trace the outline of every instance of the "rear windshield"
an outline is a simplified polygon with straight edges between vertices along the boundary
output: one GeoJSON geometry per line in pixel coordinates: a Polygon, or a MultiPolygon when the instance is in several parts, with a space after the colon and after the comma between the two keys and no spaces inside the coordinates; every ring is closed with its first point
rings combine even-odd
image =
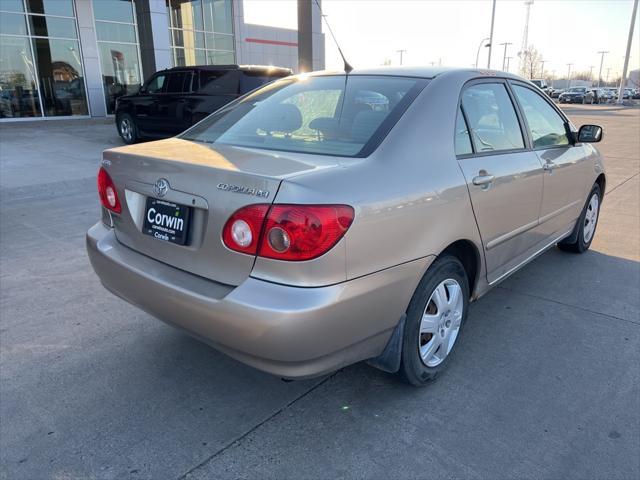
{"type": "Polygon", "coordinates": [[[336,75],[330,76],[285,78],[270,84],[234,102],[182,134],[180,138],[201,142],[286,151],[343,156],[365,156],[375,148],[426,83],[425,79],[385,76],[355,76],[336,75]]]}
{"type": "Polygon", "coordinates": [[[250,72],[242,71],[240,79],[240,94],[245,94],[263,85],[279,78],[285,77],[288,75],[284,73],[274,74],[269,74],[266,72],[250,72]]]}

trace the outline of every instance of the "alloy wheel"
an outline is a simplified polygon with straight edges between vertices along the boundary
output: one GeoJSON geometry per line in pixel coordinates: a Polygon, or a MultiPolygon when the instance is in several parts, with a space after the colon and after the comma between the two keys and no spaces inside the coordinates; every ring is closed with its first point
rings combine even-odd
{"type": "Polygon", "coordinates": [[[583,233],[583,237],[585,244],[589,243],[591,240],[595,231],[596,226],[598,217],[599,197],[597,193],[594,193],[591,198],[587,207],[584,220],[583,233]]]}
{"type": "Polygon", "coordinates": [[[133,127],[131,121],[127,118],[125,118],[120,121],[120,132],[122,137],[127,141],[131,141],[132,139],[133,131],[133,127]]]}
{"type": "Polygon", "coordinates": [[[464,306],[462,289],[459,283],[453,279],[446,279],[439,284],[430,296],[421,320],[418,343],[420,355],[423,363],[428,367],[435,367],[443,362],[452,349],[458,336],[463,316],[463,310],[464,306]]]}

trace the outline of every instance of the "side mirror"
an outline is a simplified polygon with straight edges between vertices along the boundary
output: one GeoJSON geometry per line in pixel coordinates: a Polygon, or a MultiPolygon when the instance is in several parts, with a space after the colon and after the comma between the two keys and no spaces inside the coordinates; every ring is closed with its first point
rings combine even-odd
{"type": "Polygon", "coordinates": [[[577,138],[578,143],[596,143],[601,141],[603,134],[602,127],[595,125],[591,125],[587,124],[580,127],[577,138]]]}

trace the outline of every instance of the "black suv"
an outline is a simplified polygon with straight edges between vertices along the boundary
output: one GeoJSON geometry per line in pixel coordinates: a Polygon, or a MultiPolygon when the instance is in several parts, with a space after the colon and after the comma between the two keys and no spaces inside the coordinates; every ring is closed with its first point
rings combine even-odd
{"type": "Polygon", "coordinates": [[[155,73],[140,89],[138,93],[121,96],[116,101],[115,115],[117,130],[126,144],[134,143],[144,137],[162,138],[176,135],[238,97],[273,80],[291,75],[291,69],[262,66],[214,65],[210,66],[176,67],[155,73]]]}

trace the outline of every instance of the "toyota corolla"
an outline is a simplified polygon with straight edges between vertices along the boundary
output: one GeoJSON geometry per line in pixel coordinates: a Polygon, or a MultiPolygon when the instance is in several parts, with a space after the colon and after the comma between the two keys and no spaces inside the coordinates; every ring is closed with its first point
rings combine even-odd
{"type": "Polygon", "coordinates": [[[154,316],[189,333],[242,362],[284,378],[311,378],[366,359],[372,366],[398,374],[411,384],[422,385],[437,376],[451,359],[465,324],[469,304],[551,246],[581,254],[593,240],[605,186],[604,161],[592,144],[602,138],[602,128],[593,124],[578,128],[532,83],[507,73],[475,70],[401,68],[301,75],[279,80],[236,100],[175,138],[105,150],[97,180],[103,216],[86,234],[90,262],[107,289],[154,316]]]}

